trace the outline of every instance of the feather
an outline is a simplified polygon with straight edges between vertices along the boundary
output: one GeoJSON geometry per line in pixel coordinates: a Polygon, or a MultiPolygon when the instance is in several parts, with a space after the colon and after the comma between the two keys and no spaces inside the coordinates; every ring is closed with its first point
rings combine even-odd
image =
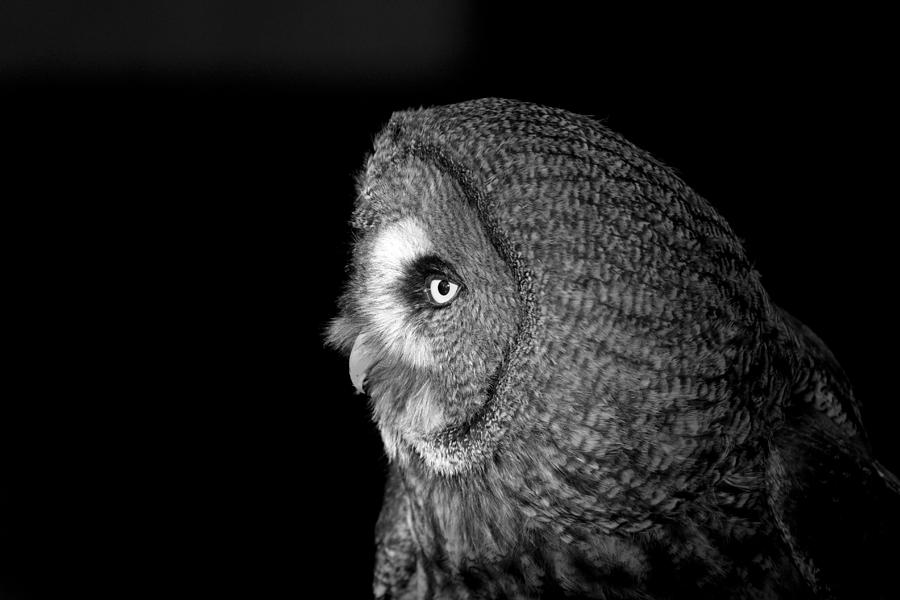
{"type": "Polygon", "coordinates": [[[352,221],[358,232],[351,273],[328,343],[350,355],[351,381],[366,392],[392,465],[377,533],[375,593],[378,598],[797,598],[890,596],[890,565],[899,564],[896,548],[899,484],[873,457],[850,383],[825,344],[804,325],[771,302],[739,239],[724,219],[669,168],[593,119],[550,107],[502,99],[486,99],[395,113],[376,140],[361,177],[352,221]],[[426,301],[419,267],[436,263],[463,290],[444,307],[426,301]]]}

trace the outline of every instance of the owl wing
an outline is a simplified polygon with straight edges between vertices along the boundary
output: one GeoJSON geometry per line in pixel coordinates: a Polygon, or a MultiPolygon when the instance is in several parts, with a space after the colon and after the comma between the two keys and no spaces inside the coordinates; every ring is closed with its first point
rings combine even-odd
{"type": "Polygon", "coordinates": [[[859,414],[849,386],[834,358],[821,341],[802,325],[795,328],[815,362],[808,383],[791,401],[784,424],[771,439],[768,472],[769,500],[775,519],[799,569],[818,594],[840,598],[897,598],[898,581],[896,572],[900,559],[900,480],[873,459],[859,422],[859,414]]]}
{"type": "Polygon", "coordinates": [[[376,551],[373,587],[375,598],[395,600],[420,597],[417,586],[418,547],[413,533],[410,501],[404,489],[402,478],[396,467],[392,465],[387,480],[382,508],[376,526],[376,551]]]}

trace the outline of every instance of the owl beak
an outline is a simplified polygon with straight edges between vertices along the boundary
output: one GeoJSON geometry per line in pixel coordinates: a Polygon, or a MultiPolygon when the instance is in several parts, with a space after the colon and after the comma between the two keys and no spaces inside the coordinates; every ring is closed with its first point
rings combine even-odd
{"type": "Polygon", "coordinates": [[[349,371],[351,380],[358,393],[365,394],[364,386],[367,374],[369,369],[374,361],[374,354],[371,348],[366,345],[367,335],[364,333],[358,335],[354,343],[349,359],[349,371]]]}

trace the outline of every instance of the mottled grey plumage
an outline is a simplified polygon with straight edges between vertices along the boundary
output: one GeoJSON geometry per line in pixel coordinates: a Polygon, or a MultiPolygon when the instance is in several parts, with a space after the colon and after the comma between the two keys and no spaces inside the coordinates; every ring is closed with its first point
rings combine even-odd
{"type": "Polygon", "coordinates": [[[802,324],[771,303],[738,239],[718,214],[665,166],[592,119],[551,108],[507,100],[489,99],[395,114],[378,138],[361,179],[353,224],[358,232],[351,277],[329,334],[331,344],[353,354],[355,384],[365,385],[392,464],[377,530],[375,596],[389,598],[772,598],[892,596],[896,547],[900,509],[900,484],[872,458],[850,385],[826,346],[802,324]],[[462,286],[453,301],[439,307],[428,293],[429,269],[462,286]],[[422,267],[422,256],[439,258],[443,267],[422,267]]]}

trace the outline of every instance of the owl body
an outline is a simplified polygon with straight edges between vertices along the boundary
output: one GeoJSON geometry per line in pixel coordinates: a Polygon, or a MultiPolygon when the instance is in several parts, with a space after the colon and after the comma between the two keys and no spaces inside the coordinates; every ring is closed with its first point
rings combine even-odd
{"type": "Polygon", "coordinates": [[[329,333],[331,343],[349,354],[353,384],[366,393],[392,465],[377,531],[375,596],[393,598],[783,598],[844,596],[859,583],[844,574],[853,569],[865,576],[871,597],[883,593],[885,556],[872,550],[873,539],[896,532],[897,480],[872,458],[851,389],[838,364],[815,334],[771,303],[740,243],[724,220],[665,166],[593,120],[556,109],[506,100],[490,99],[396,114],[378,138],[359,184],[360,194],[352,222],[357,234],[350,280],[329,333]],[[847,513],[878,505],[865,523],[832,525],[847,513]],[[847,544],[864,544],[866,551],[848,552],[847,544]]]}

